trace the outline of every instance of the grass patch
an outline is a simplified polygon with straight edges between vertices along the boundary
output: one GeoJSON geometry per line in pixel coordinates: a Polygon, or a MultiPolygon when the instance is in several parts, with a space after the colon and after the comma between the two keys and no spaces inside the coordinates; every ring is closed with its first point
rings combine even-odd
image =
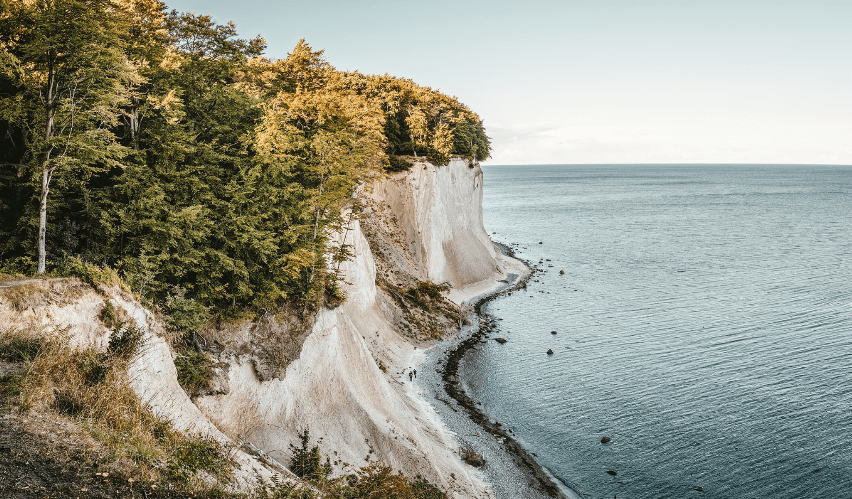
{"type": "Polygon", "coordinates": [[[136,328],[119,325],[113,330],[106,353],[90,349],[78,350],[70,349],[61,334],[40,334],[44,339],[37,339],[31,331],[0,331],[0,351],[2,358],[24,363],[26,369],[23,374],[12,374],[0,377],[0,396],[9,404],[21,409],[61,415],[76,420],[89,435],[102,444],[105,450],[96,460],[103,465],[143,482],[160,483],[175,490],[209,493],[218,485],[229,483],[233,467],[229,450],[215,441],[187,436],[173,429],[170,423],[155,416],[143,406],[130,387],[127,378],[128,363],[141,342],[142,335],[136,328]]]}
{"type": "Polygon", "coordinates": [[[52,276],[61,277],[76,277],[98,290],[98,285],[103,284],[110,286],[115,286],[125,291],[130,292],[130,288],[126,285],[119,275],[117,271],[107,266],[99,266],[85,261],[79,257],[69,257],[55,266],[51,273],[52,276]]]}
{"type": "Polygon", "coordinates": [[[431,311],[434,304],[443,300],[442,293],[448,290],[449,286],[435,284],[430,281],[419,281],[417,285],[411,288],[405,293],[405,297],[415,305],[421,308],[431,311]]]}
{"type": "Polygon", "coordinates": [[[171,479],[184,483],[188,483],[192,481],[198,472],[203,472],[211,476],[221,478],[220,471],[228,467],[229,461],[222,451],[222,446],[214,440],[199,438],[187,439],[180,443],[174,451],[166,467],[166,472],[171,479]]]}
{"type": "Polygon", "coordinates": [[[13,331],[0,333],[0,359],[7,362],[20,363],[30,362],[38,356],[42,349],[42,341],[37,339],[24,336],[13,331]]]}

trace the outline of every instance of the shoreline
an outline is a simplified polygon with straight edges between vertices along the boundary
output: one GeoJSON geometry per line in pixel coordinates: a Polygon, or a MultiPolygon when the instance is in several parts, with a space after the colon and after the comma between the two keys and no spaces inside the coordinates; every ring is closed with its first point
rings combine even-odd
{"type": "Polygon", "coordinates": [[[430,401],[447,427],[456,434],[460,446],[469,446],[484,454],[493,454],[486,459],[486,466],[477,470],[489,485],[500,490],[508,497],[548,497],[562,499],[573,499],[581,497],[540,464],[521,444],[516,437],[487,415],[468,394],[458,376],[459,366],[468,351],[485,342],[489,331],[483,327],[495,321],[481,310],[490,301],[505,293],[526,287],[527,281],[539,270],[529,262],[518,259],[507,245],[493,243],[503,255],[523,263],[528,271],[525,275],[509,274],[508,279],[488,292],[475,296],[463,303],[467,305],[473,304],[473,310],[468,317],[472,319],[470,326],[463,327],[448,341],[442,341],[427,350],[427,356],[433,360],[428,367],[430,373],[437,373],[438,380],[434,380],[455,404],[441,396],[437,390],[429,395],[430,401]],[[462,434],[459,429],[474,431],[460,420],[451,425],[448,416],[437,410],[440,405],[456,413],[461,412],[481,432],[462,434]],[[506,466],[512,466],[518,473],[507,473],[506,466]],[[470,444],[471,438],[480,440],[476,446],[470,444]],[[496,482],[498,477],[506,480],[498,486],[496,482]],[[489,438],[493,443],[484,442],[481,438],[489,438]],[[492,467],[487,465],[493,460],[492,467]]]}

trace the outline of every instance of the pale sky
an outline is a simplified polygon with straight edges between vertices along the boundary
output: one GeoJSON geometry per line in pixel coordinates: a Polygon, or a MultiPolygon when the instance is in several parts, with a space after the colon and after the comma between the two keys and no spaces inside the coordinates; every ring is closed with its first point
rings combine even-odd
{"type": "Polygon", "coordinates": [[[486,0],[299,0],[165,0],[169,8],[212,15],[219,22],[234,21],[242,37],[264,36],[268,43],[267,56],[283,58],[302,37],[315,49],[324,49],[327,60],[338,69],[405,77],[455,96],[482,117],[493,146],[491,164],[660,163],[795,163],[852,164],[852,0],[735,0],[610,1],[606,0],[518,1],[486,0]]]}

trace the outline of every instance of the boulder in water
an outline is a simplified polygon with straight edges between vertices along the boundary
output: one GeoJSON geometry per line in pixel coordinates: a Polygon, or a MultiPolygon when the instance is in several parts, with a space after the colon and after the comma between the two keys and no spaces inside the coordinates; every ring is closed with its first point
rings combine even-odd
{"type": "Polygon", "coordinates": [[[552,355],[554,353],[552,349],[548,349],[547,354],[548,355],[552,355]]]}
{"type": "Polygon", "coordinates": [[[608,475],[616,476],[617,474],[617,472],[613,470],[607,470],[606,473],[610,474],[608,475]]]}
{"type": "Polygon", "coordinates": [[[551,331],[551,334],[556,335],[557,333],[557,331],[551,331]]]}
{"type": "Polygon", "coordinates": [[[605,436],[601,438],[601,443],[604,444],[608,443],[611,439],[610,437],[606,436],[605,436]]]}
{"type": "Polygon", "coordinates": [[[497,342],[503,344],[507,342],[507,340],[501,337],[499,337],[494,340],[497,342]]]}

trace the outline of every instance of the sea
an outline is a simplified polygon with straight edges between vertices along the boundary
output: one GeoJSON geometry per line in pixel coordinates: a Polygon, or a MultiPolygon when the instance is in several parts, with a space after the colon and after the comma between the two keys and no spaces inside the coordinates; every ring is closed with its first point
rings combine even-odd
{"type": "Polygon", "coordinates": [[[542,465],[584,498],[852,498],[852,167],[797,165],[560,165],[484,166],[484,223],[489,234],[539,270],[522,290],[494,299],[482,309],[499,323],[486,345],[469,351],[459,370],[467,388],[492,418],[501,421],[542,465]],[[504,345],[492,340],[497,336],[507,339],[504,345]]]}

